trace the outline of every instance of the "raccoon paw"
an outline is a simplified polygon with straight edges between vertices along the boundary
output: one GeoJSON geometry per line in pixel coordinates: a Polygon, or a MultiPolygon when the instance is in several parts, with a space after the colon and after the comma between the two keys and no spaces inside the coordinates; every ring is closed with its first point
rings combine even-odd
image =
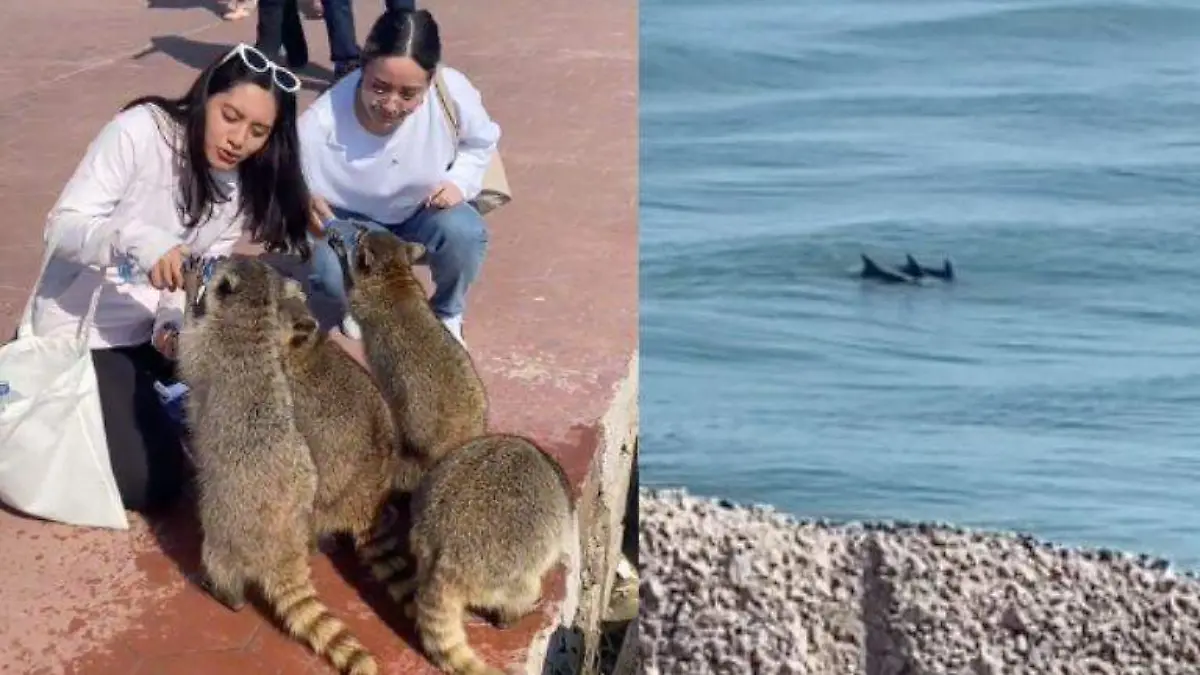
{"type": "Polygon", "coordinates": [[[223,605],[231,612],[239,612],[246,606],[246,599],[243,593],[217,587],[207,576],[202,576],[198,582],[199,586],[214,599],[223,605]]]}
{"type": "Polygon", "coordinates": [[[389,595],[396,601],[402,601],[412,595],[416,588],[417,583],[415,578],[410,578],[405,580],[389,584],[388,589],[389,595]]]}

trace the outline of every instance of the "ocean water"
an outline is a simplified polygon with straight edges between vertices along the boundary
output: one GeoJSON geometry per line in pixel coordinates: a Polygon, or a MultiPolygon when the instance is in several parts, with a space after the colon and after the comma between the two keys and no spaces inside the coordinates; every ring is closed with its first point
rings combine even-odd
{"type": "Polygon", "coordinates": [[[642,483],[683,486],[702,494],[770,503],[799,515],[846,519],[938,519],[976,527],[1023,530],[1063,543],[1119,547],[1165,556],[1184,566],[1200,568],[1200,3],[991,0],[749,0],[745,3],[645,0],[641,4],[641,149],[642,483]],[[931,266],[949,255],[959,272],[957,283],[907,287],[875,286],[856,278],[860,252],[897,265],[910,253],[931,266]]]}

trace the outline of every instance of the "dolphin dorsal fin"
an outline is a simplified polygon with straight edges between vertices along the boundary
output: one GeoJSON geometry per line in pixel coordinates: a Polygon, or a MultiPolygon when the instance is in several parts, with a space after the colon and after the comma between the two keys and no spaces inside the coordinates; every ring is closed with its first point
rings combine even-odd
{"type": "Polygon", "coordinates": [[[925,271],[914,257],[910,254],[906,254],[906,261],[904,267],[900,270],[911,277],[918,277],[923,276],[925,271]]]}

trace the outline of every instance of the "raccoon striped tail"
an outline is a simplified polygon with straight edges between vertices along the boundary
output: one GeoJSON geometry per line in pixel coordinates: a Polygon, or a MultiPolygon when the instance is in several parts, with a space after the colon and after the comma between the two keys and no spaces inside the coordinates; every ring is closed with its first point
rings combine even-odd
{"type": "Polygon", "coordinates": [[[390,597],[397,602],[401,602],[415,591],[416,584],[415,576],[406,572],[407,566],[404,557],[404,546],[399,537],[390,533],[382,532],[373,538],[369,535],[360,539],[357,546],[358,554],[363,564],[369,567],[374,577],[387,588],[390,597]]]}
{"type": "Polygon", "coordinates": [[[429,579],[428,585],[420,588],[417,593],[416,608],[417,631],[427,658],[442,671],[451,675],[505,675],[504,671],[487,665],[469,645],[464,625],[466,614],[466,601],[458,591],[441,579],[436,569],[429,579]]]}
{"type": "Polygon", "coordinates": [[[305,641],[315,653],[326,658],[344,675],[377,675],[379,671],[376,660],[350,632],[343,622],[333,615],[319,598],[310,578],[310,571],[306,559],[299,558],[261,583],[263,594],[293,637],[305,641]]]}

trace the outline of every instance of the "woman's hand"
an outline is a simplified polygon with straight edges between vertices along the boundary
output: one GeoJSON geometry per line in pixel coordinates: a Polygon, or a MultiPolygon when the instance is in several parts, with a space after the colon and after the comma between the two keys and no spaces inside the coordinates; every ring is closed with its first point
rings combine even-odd
{"type": "Polygon", "coordinates": [[[158,260],[149,272],[148,276],[150,283],[155,289],[175,291],[183,287],[183,264],[188,255],[188,250],[185,245],[180,244],[171,249],[158,260]]]}
{"type": "Polygon", "coordinates": [[[177,325],[173,323],[168,323],[161,326],[157,334],[153,336],[152,341],[153,346],[168,359],[175,360],[177,352],[179,330],[177,325]]]}
{"type": "Polygon", "coordinates": [[[426,206],[430,206],[441,209],[447,209],[457,205],[464,200],[462,191],[453,182],[447,181],[440,183],[425,201],[426,206]]]}
{"type": "Polygon", "coordinates": [[[310,232],[317,237],[324,237],[324,228],[323,224],[327,221],[333,219],[334,215],[331,208],[324,199],[313,194],[311,198],[310,209],[311,218],[310,227],[310,232]]]}

